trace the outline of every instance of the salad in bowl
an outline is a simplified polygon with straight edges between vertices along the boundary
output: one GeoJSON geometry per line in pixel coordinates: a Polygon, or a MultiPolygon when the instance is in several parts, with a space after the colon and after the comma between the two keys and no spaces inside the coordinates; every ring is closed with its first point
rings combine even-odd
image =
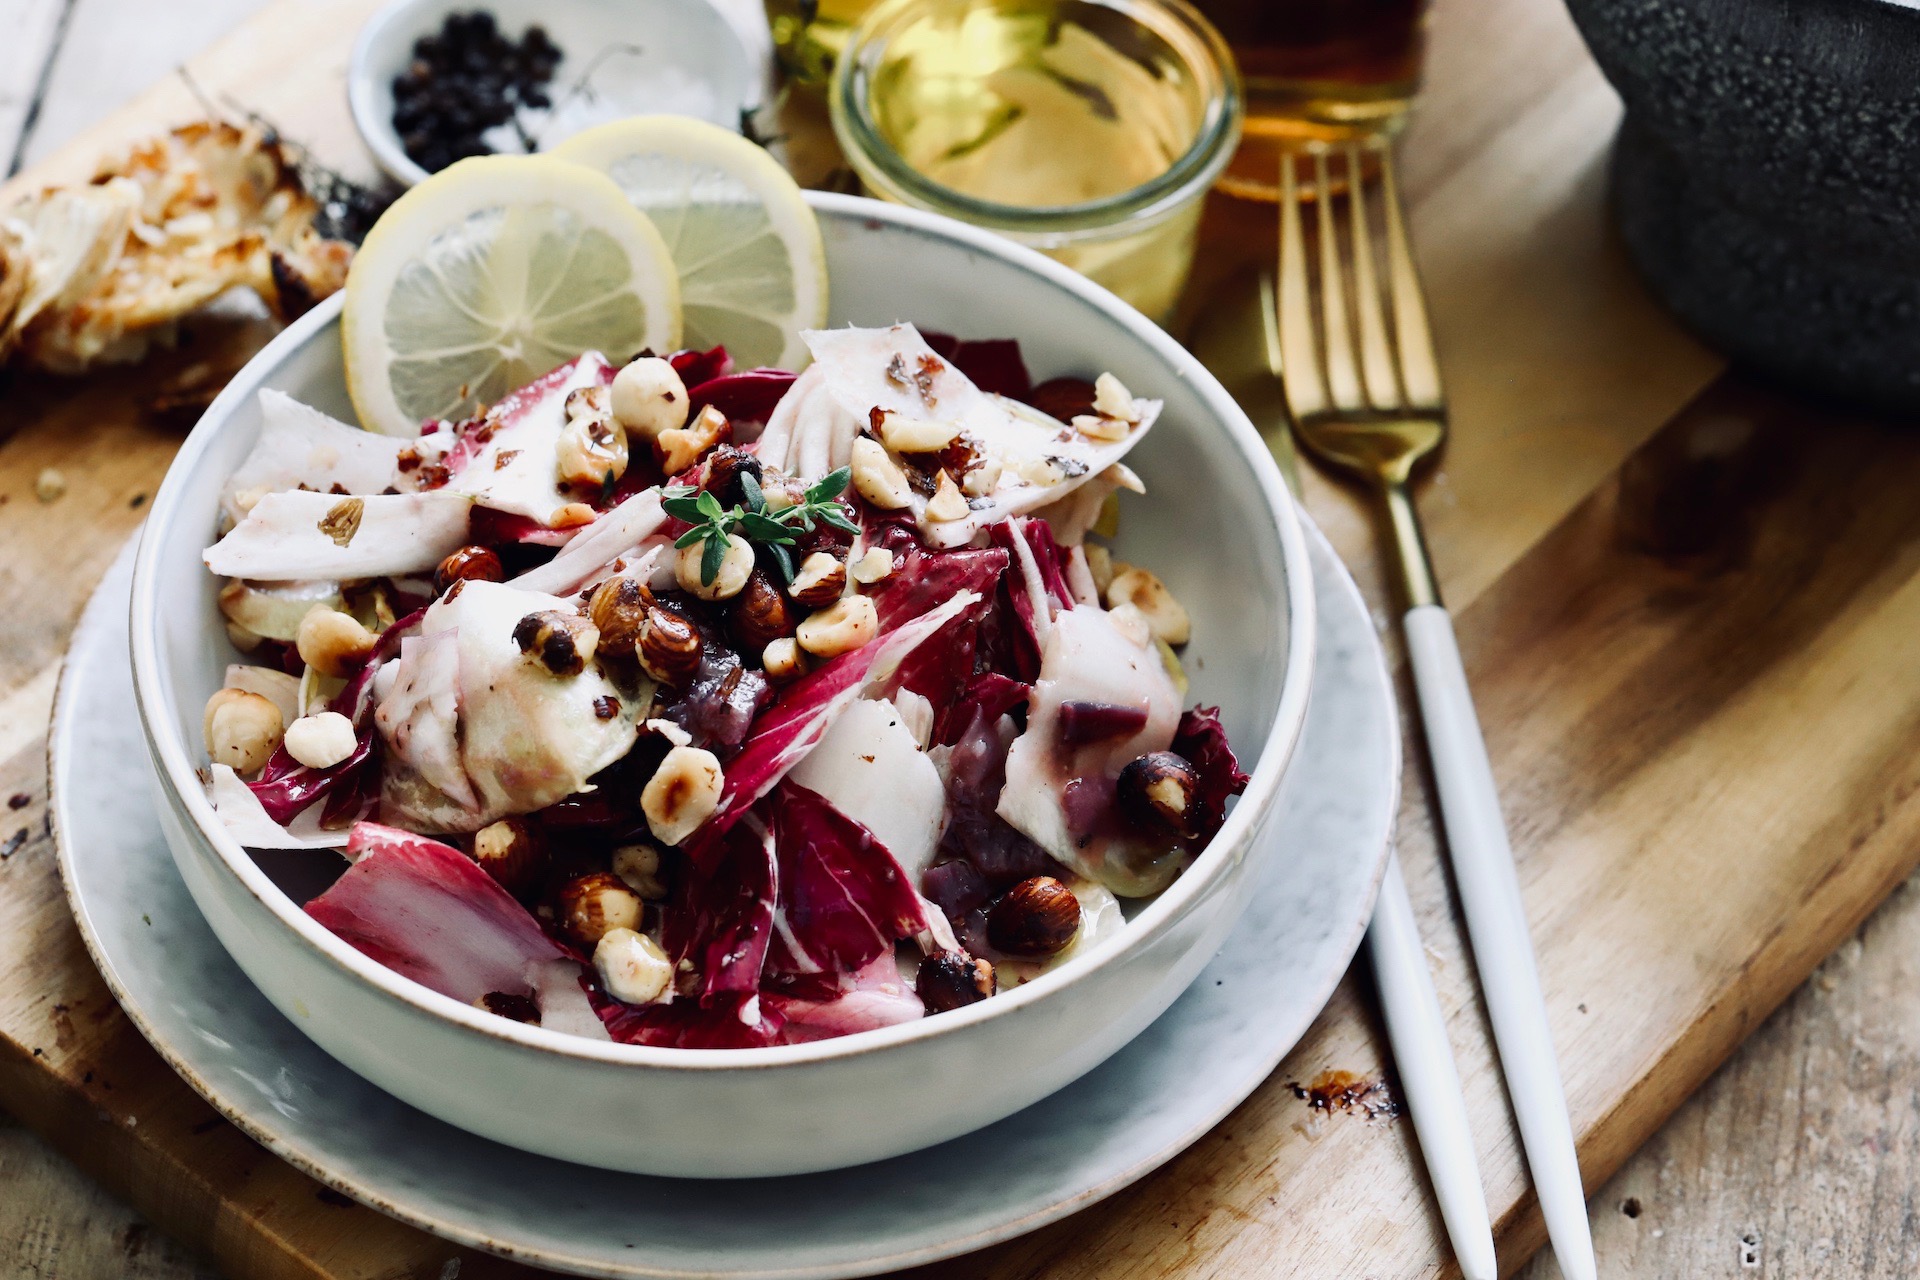
{"type": "Polygon", "coordinates": [[[204,550],[226,634],[243,655],[204,707],[205,789],[223,827],[247,849],[337,850],[348,865],[303,911],[361,954],[444,995],[500,1017],[603,1041],[687,1049],[762,1049],[889,1027],[991,1000],[1083,955],[1124,928],[1128,906],[1163,892],[1210,842],[1246,781],[1214,708],[1188,705],[1179,653],[1196,625],[1151,567],[1120,563],[1107,548],[1121,491],[1146,491],[1126,459],[1163,409],[1111,373],[1033,383],[1015,340],[965,341],[901,324],[807,330],[805,370],[734,368],[724,347],[614,360],[590,349],[459,419],[429,419],[414,437],[360,431],[275,390],[259,391],[259,438],[221,491],[221,536],[204,550]]]}

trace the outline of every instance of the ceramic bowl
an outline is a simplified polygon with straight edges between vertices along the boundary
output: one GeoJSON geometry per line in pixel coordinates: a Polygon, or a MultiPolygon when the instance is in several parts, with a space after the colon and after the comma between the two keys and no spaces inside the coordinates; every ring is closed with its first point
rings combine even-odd
{"type": "Polygon", "coordinates": [[[1129,502],[1116,552],[1160,572],[1197,621],[1187,657],[1195,700],[1217,705],[1252,779],[1217,838],[1182,876],[1102,947],[1015,991],[941,1016],[825,1042],[740,1051],[663,1049],[592,1042],[495,1018],[409,981],[348,947],[305,915],[296,902],[323,883],[330,852],[250,856],[223,829],[201,791],[200,711],[232,657],[217,621],[216,583],[199,558],[216,533],[219,488],[258,435],[257,390],[271,386],[351,420],[341,369],[337,299],[317,308],[274,340],[232,382],[188,438],[154,501],[135,565],[131,646],[137,700],[159,781],[161,823],[185,883],[216,935],[267,998],[321,1047],[367,1079],[437,1118],[512,1146],[598,1167],[691,1177],[776,1175],[847,1166],[927,1147],[1013,1114],[1090,1070],[1157,1018],[1214,954],[1244,906],[1256,847],[1304,719],[1316,627],[1307,548],[1295,509],[1258,434],[1213,378],[1164,333],[1105,291],[1033,251],[935,215],[852,197],[814,194],[830,268],[833,324],[881,325],[901,318],[966,337],[1017,336],[1036,376],[1116,370],[1137,393],[1166,400],[1163,418],[1128,460],[1148,480],[1150,496],[1129,502]]]}
{"type": "MultiPolygon", "coordinates": [[[[491,0],[487,7],[503,32],[516,39],[530,25],[542,25],[564,54],[550,85],[557,106],[584,77],[605,105],[604,117],[661,112],[692,115],[737,131],[744,113],[760,103],[763,76],[740,31],[709,0],[491,0]]],[[[346,77],[349,106],[356,128],[383,171],[406,187],[425,179],[427,172],[407,155],[393,126],[393,80],[408,67],[416,39],[438,31],[449,14],[476,9],[475,0],[395,0],[366,21],[350,53],[346,77]]],[[[557,132],[541,140],[550,146],[563,139],[557,132]]]]}

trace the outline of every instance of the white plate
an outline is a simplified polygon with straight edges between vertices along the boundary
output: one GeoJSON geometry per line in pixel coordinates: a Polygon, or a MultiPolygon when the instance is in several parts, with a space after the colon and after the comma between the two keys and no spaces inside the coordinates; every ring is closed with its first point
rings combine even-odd
{"type": "Polygon", "coordinates": [[[1040,1227],[1118,1191],[1181,1152],[1249,1095],[1302,1035],[1354,955],[1379,882],[1397,801],[1400,753],[1395,701],[1370,617],[1343,566],[1309,524],[1319,611],[1318,657],[1309,716],[1271,828],[1282,845],[1225,947],[1165,1015],[1102,1066],[1028,1111],[940,1147],[859,1168],[802,1177],[713,1183],[606,1173],[527,1154],[472,1136],[407,1107],[338,1064],[274,1010],[234,965],[186,894],[159,830],[126,658],[131,547],[108,573],[76,631],[60,687],[50,747],[53,809],[62,875],[86,945],[130,1019],[191,1086],[257,1141],[330,1187],[445,1238],[565,1272],[614,1277],[820,1278],[868,1275],[960,1254],[1040,1227]]]}

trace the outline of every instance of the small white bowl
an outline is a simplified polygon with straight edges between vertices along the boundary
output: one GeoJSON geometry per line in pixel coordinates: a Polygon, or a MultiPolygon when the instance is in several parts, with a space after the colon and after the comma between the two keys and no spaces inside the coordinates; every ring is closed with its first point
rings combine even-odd
{"type": "Polygon", "coordinates": [[[292,325],[237,375],[189,436],[155,498],[136,561],[131,618],[135,693],[159,781],[162,826],[187,888],[224,946],[271,1002],[327,1052],[388,1092],[449,1123],[515,1147],[603,1168],[694,1178],[795,1174],[858,1164],[927,1147],[1013,1114],[1095,1067],[1160,1015],[1211,958],[1242,911],[1261,836],[1305,716],[1316,630],[1308,550],[1294,506],[1259,435],[1213,377],[1171,338],[1108,292],[1033,251],[942,217],[870,200],[815,193],[832,287],[831,324],[881,325],[902,319],[966,337],[1017,337],[1036,377],[1116,371],[1136,393],[1166,400],[1161,421],[1128,460],[1148,480],[1149,497],[1129,501],[1116,554],[1153,567],[1190,609],[1197,625],[1187,656],[1195,701],[1218,705],[1251,780],[1220,833],[1189,870],[1102,947],[1019,989],[952,1013],[820,1043],[747,1050],[683,1050],[598,1043],[500,1019],[428,990],[360,954],[310,919],[268,871],[295,886],[328,852],[253,858],[223,829],[201,790],[201,709],[234,656],[219,632],[215,580],[200,560],[216,533],[220,488],[258,436],[257,392],[268,385],[351,420],[341,369],[337,297],[292,325]]]}
{"type": "MultiPolygon", "coordinates": [[[[393,124],[393,81],[410,64],[417,39],[438,32],[449,14],[484,8],[493,14],[502,32],[515,40],[528,26],[542,25],[564,54],[549,87],[556,106],[590,70],[592,87],[604,97],[612,116],[666,113],[694,116],[737,131],[743,114],[760,103],[762,74],[740,31],[707,0],[447,0],[394,0],[366,22],[351,51],[346,75],[349,106],[357,129],[383,171],[407,187],[429,175],[405,153],[393,124]]],[[[559,133],[542,139],[549,147],[563,139],[559,133]]]]}

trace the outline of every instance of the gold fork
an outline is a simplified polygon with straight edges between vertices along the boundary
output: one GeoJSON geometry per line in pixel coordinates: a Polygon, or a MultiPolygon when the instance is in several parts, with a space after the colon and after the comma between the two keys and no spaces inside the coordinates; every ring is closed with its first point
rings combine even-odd
{"type": "Polygon", "coordinates": [[[1330,146],[1310,149],[1318,273],[1310,265],[1294,163],[1281,163],[1278,313],[1283,383],[1295,428],[1310,455],[1360,478],[1382,496],[1407,605],[1403,622],[1424,732],[1439,792],[1442,822],[1475,960],[1529,1167],[1560,1268],[1567,1280],[1593,1280],[1596,1270],[1576,1151],[1506,826],[1449,614],[1445,609],[1408,485],[1416,467],[1440,447],[1447,429],[1446,407],[1421,288],[1401,212],[1390,142],[1379,138],[1340,147],[1344,168],[1345,235],[1341,228],[1330,146]],[[1367,160],[1376,167],[1384,246],[1379,244],[1369,206],[1367,160]]]}

